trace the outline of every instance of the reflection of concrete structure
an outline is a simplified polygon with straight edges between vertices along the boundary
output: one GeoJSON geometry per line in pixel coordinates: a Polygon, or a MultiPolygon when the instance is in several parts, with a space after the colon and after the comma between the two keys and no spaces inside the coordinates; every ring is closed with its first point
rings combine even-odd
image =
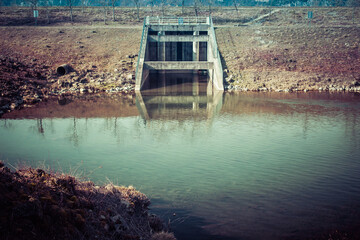
{"type": "MultiPolygon", "coordinates": [[[[148,95],[150,94],[155,95],[172,95],[176,94],[177,95],[181,94],[185,95],[192,94],[198,95],[199,93],[206,94],[207,92],[207,85],[208,78],[207,74],[200,71],[195,73],[194,71],[166,70],[157,70],[150,73],[146,82],[143,87],[142,91],[148,95]]],[[[210,91],[209,95],[213,95],[210,91]]]]}
{"type": "Polygon", "coordinates": [[[143,90],[149,78],[150,74],[156,71],[163,71],[186,70],[190,71],[205,70],[209,77],[208,92],[212,92],[212,90],[223,90],[223,72],[211,17],[173,18],[157,17],[146,17],[144,23],[136,73],[136,82],[135,91],[143,90]]]}
{"type": "Polygon", "coordinates": [[[136,94],[136,105],[142,117],[146,120],[156,119],[157,120],[174,120],[181,121],[186,119],[211,121],[215,115],[219,113],[222,106],[223,97],[223,92],[217,91],[212,95],[154,95],[138,92],[136,94]]]}

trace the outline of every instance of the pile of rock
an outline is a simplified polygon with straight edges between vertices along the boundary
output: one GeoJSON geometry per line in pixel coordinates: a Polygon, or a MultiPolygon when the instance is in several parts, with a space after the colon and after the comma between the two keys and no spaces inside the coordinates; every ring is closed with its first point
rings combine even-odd
{"type": "Polygon", "coordinates": [[[135,83],[135,67],[136,59],[137,55],[128,55],[125,60],[120,61],[119,66],[112,71],[106,72],[102,72],[98,70],[97,66],[92,66],[88,69],[79,70],[77,71],[75,70],[63,76],[53,76],[52,84],[50,88],[50,93],[54,95],[69,94],[69,95],[81,93],[91,93],[106,92],[110,93],[117,92],[121,92],[128,93],[134,91],[135,83]]]}
{"type": "Polygon", "coordinates": [[[22,106],[28,106],[36,103],[42,100],[44,96],[47,92],[46,88],[47,82],[41,69],[40,69],[33,64],[31,65],[25,64],[17,59],[8,57],[0,56],[0,103],[0,116],[4,113],[13,110],[22,106]]]}

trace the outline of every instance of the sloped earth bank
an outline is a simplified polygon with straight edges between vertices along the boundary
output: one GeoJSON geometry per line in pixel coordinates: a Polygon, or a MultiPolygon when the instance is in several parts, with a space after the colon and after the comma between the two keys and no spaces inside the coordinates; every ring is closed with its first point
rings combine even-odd
{"type": "MultiPolygon", "coordinates": [[[[48,25],[43,18],[39,19],[39,27],[32,26],[32,19],[27,8],[1,8],[0,26],[0,114],[19,108],[28,107],[51,96],[61,96],[103,92],[111,93],[119,92],[132,94],[135,83],[135,70],[142,29],[142,21],[136,20],[134,8],[116,8],[117,22],[102,23],[102,8],[85,8],[84,13],[80,7],[75,9],[75,23],[69,22],[68,11],[64,8],[50,8],[51,21],[48,25]],[[71,67],[71,72],[63,76],[56,74],[56,68],[64,63],[71,67]]],[[[224,68],[226,90],[259,91],[360,91],[360,55],[359,51],[360,37],[360,11],[352,8],[239,8],[238,12],[231,8],[213,8],[212,14],[216,27],[216,34],[224,68]],[[306,14],[311,10],[314,16],[310,24],[306,14]]],[[[141,8],[140,17],[148,15],[161,15],[157,9],[141,8]]],[[[181,16],[181,8],[166,8],[166,14],[181,16]]],[[[193,8],[186,8],[184,16],[194,16],[193,8]]],[[[207,7],[200,11],[200,16],[208,16],[207,7]]]]}
{"type": "Polygon", "coordinates": [[[245,27],[219,28],[217,32],[218,44],[222,55],[226,74],[225,83],[229,89],[261,91],[360,91],[360,57],[359,50],[360,28],[351,26],[342,28],[332,27],[289,27],[243,26],[245,27]]]}
{"type": "Polygon", "coordinates": [[[0,40],[0,90],[0,114],[21,107],[30,107],[34,104],[45,99],[50,96],[56,96],[77,95],[81,93],[116,92],[129,93],[133,91],[135,83],[134,76],[138,44],[141,36],[141,29],[118,28],[114,29],[90,28],[86,27],[82,28],[50,27],[39,28],[29,27],[12,27],[0,29],[0,34],[5,37],[0,40]],[[56,69],[63,64],[69,64],[70,72],[63,76],[57,74],[56,69]]]}
{"type": "Polygon", "coordinates": [[[137,191],[132,187],[122,187],[111,184],[104,186],[95,186],[93,182],[80,181],[69,175],[45,172],[41,169],[26,168],[13,172],[0,161],[0,239],[22,239],[116,239],[153,239],[174,240],[174,234],[163,232],[164,227],[159,218],[148,213],[148,208],[150,201],[145,195],[137,191]]]}

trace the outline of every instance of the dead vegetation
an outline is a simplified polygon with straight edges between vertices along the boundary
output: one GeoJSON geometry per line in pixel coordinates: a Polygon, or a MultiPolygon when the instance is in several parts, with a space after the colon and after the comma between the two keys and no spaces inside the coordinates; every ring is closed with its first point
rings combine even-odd
{"type": "Polygon", "coordinates": [[[330,27],[326,28],[316,27],[289,28],[285,27],[245,27],[247,28],[218,29],[218,43],[227,75],[226,81],[230,89],[251,90],[294,91],[359,91],[360,81],[359,41],[360,33],[358,27],[350,27],[342,28],[330,27]]]}
{"type": "Polygon", "coordinates": [[[143,194],[137,191],[132,187],[120,187],[111,183],[105,186],[95,186],[93,182],[80,181],[69,175],[45,172],[41,169],[26,168],[13,172],[0,161],[0,239],[22,239],[120,239],[165,239],[170,240],[175,239],[171,233],[153,233],[164,231],[164,227],[157,217],[148,213],[149,199],[143,194]],[[169,237],[165,238],[157,237],[165,234],[169,237]]]}
{"type": "Polygon", "coordinates": [[[360,91],[360,63],[359,59],[360,41],[360,31],[358,25],[360,16],[356,15],[354,25],[352,12],[350,8],[280,8],[274,10],[263,18],[259,17],[243,25],[237,25],[233,27],[219,27],[216,32],[219,48],[223,58],[223,63],[225,70],[227,88],[231,90],[276,91],[360,91]],[[314,18],[309,22],[307,11],[314,11],[314,18]]]}

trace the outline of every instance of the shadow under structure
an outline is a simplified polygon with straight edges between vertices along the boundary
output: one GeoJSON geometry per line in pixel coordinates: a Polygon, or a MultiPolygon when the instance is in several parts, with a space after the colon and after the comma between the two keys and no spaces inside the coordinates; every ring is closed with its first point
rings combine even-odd
{"type": "Polygon", "coordinates": [[[223,104],[223,95],[221,91],[216,91],[211,95],[201,94],[197,95],[187,94],[178,95],[172,94],[155,95],[146,91],[142,92],[136,92],[136,105],[141,116],[145,122],[152,121],[156,121],[167,122],[172,121],[181,122],[189,120],[193,122],[205,122],[210,126],[215,117],[219,114],[223,104]]]}
{"type": "Polygon", "coordinates": [[[135,91],[140,91],[153,88],[164,87],[165,84],[170,84],[165,79],[168,74],[172,75],[175,74],[181,75],[192,74],[200,77],[192,77],[193,81],[199,78],[203,79],[206,75],[206,93],[211,95],[216,91],[223,91],[223,70],[217,45],[213,23],[211,17],[151,17],[147,16],[144,20],[143,28],[137,66],[136,73],[136,82],[135,91]],[[158,75],[160,77],[153,77],[158,75]]]}

